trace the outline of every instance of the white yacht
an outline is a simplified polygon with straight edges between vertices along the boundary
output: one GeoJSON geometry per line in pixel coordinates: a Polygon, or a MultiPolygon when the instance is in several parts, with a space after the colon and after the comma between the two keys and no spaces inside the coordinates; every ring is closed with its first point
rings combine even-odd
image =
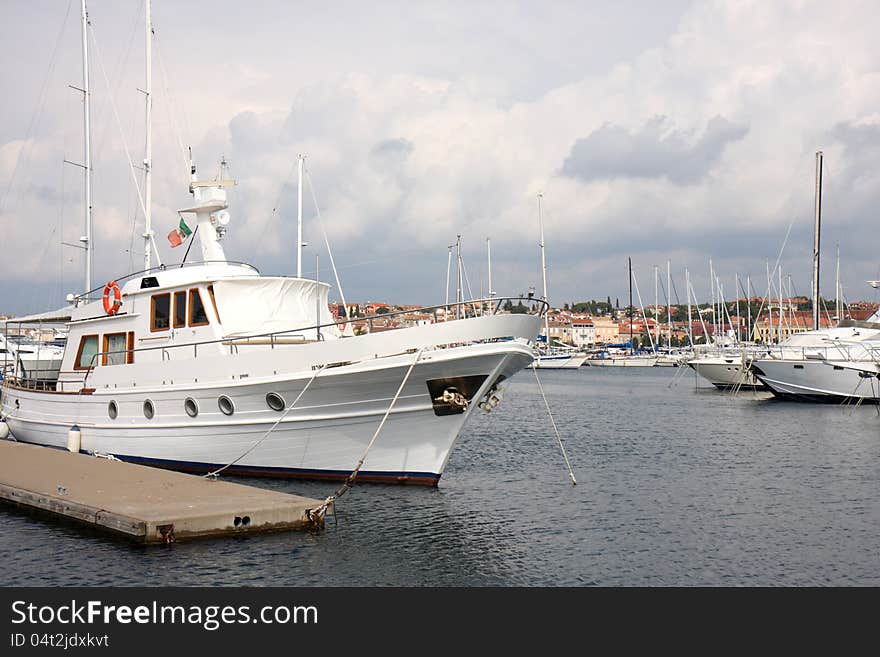
{"type": "Polygon", "coordinates": [[[836,402],[848,400],[874,401],[877,395],[874,366],[880,355],[880,311],[865,321],[843,320],[835,328],[815,330],[794,335],[775,347],[769,348],[767,354],[750,362],[750,371],[778,397],[806,401],[836,402]]]}
{"type": "Polygon", "coordinates": [[[588,357],[587,354],[574,348],[566,347],[555,347],[545,348],[537,347],[535,353],[535,357],[530,367],[540,369],[578,369],[584,364],[588,357]]]}
{"type": "Polygon", "coordinates": [[[657,365],[658,359],[657,355],[647,354],[617,355],[613,355],[606,353],[600,353],[594,357],[586,359],[585,364],[591,367],[653,367],[657,365]]]}
{"type": "Polygon", "coordinates": [[[61,367],[50,380],[34,381],[20,371],[5,378],[0,410],[15,440],[64,448],[72,424],[80,428],[82,451],[111,454],[123,460],[194,471],[210,471],[229,465],[229,473],[344,479],[352,471],[384,416],[389,415],[358,476],[365,480],[436,485],[465,422],[478,407],[489,410],[498,404],[501,384],[533,361],[535,339],[541,324],[540,314],[494,314],[355,336],[332,317],[328,308],[328,284],[302,278],[263,277],[253,267],[227,261],[221,242],[229,222],[224,181],[198,183],[193,175],[194,206],[184,211],[195,213],[203,262],[189,266],[161,267],[107,283],[103,300],[82,302],[55,312],[12,320],[16,323],[63,321],[69,330],[61,367]]]}
{"type": "Polygon", "coordinates": [[[48,381],[56,379],[60,370],[63,351],[61,347],[51,344],[32,340],[26,337],[0,334],[0,380],[6,376],[14,376],[26,378],[33,381],[48,381]]]}
{"type": "Polygon", "coordinates": [[[687,360],[687,366],[720,390],[732,390],[739,389],[754,390],[766,388],[750,369],[749,365],[752,357],[743,352],[739,353],[730,352],[711,355],[703,355],[687,360]]]}
{"type": "Polygon", "coordinates": [[[503,383],[534,360],[534,344],[547,303],[537,300],[533,314],[494,314],[468,317],[466,308],[483,302],[456,303],[459,319],[355,336],[347,320],[335,321],[328,307],[329,284],[301,277],[301,199],[299,209],[297,277],[266,277],[249,265],[227,261],[222,243],[230,224],[226,179],[199,182],[192,167],[190,189],[195,203],[179,212],[195,217],[194,231],[184,222],[168,236],[174,247],[189,237],[200,244],[202,261],[189,265],[151,267],[155,244],[151,221],[151,16],[149,0],[145,3],[147,62],[144,95],[147,113],[143,195],[137,193],[144,219],[144,270],[107,283],[99,300],[92,287],[90,112],[88,14],[85,0],[81,0],[83,73],[84,173],[84,291],[61,310],[12,320],[13,325],[61,323],[68,329],[60,365],[33,377],[34,369],[14,368],[5,376],[0,395],[0,436],[9,431],[18,441],[112,455],[120,459],[185,470],[343,479],[359,466],[359,480],[436,485],[465,422],[478,407],[488,412],[498,405],[503,383]]]}

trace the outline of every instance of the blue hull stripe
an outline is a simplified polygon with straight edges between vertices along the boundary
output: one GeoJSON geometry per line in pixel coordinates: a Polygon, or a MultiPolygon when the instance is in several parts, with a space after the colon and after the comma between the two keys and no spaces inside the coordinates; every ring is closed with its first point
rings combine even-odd
{"type": "MultiPolygon", "coordinates": [[[[266,466],[252,466],[235,464],[225,469],[225,473],[247,476],[261,476],[283,478],[333,479],[338,480],[346,479],[352,471],[338,470],[328,470],[266,466]]],[[[398,483],[421,483],[425,485],[436,485],[442,475],[427,472],[387,471],[359,471],[358,480],[371,481],[382,481],[398,483]]],[[[211,472],[224,466],[226,464],[208,464],[200,462],[169,460],[114,454],[120,460],[157,467],[194,472],[211,472]]]]}

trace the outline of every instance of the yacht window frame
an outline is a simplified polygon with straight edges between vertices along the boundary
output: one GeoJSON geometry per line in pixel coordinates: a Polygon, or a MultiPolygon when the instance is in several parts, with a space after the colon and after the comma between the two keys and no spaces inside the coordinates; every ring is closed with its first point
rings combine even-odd
{"type": "Polygon", "coordinates": [[[161,332],[170,330],[172,322],[172,315],[171,292],[166,292],[164,293],[156,294],[151,296],[150,327],[150,332],[161,332]],[[156,327],[156,300],[161,297],[166,297],[168,300],[168,326],[159,328],[156,327]]]}
{"type": "Polygon", "coordinates": [[[130,364],[132,356],[131,347],[133,340],[133,332],[128,332],[122,331],[120,332],[106,333],[102,335],[101,366],[109,366],[123,364],[130,364]],[[119,336],[124,336],[125,340],[125,348],[118,353],[123,353],[123,363],[108,363],[109,349],[109,338],[119,336]]]}
{"type": "Polygon", "coordinates": [[[95,338],[95,353],[98,354],[99,340],[100,334],[86,334],[81,336],[73,365],[74,369],[79,371],[91,369],[91,365],[81,366],[80,362],[86,341],[91,338],[95,338]]]}
{"type": "Polygon", "coordinates": [[[208,316],[207,309],[201,297],[199,288],[189,288],[188,311],[188,322],[190,327],[195,327],[210,325],[210,319],[208,316]],[[205,319],[203,322],[193,322],[193,310],[195,306],[193,302],[194,297],[198,298],[198,302],[202,309],[205,319]]]}
{"type": "Polygon", "coordinates": [[[218,324],[222,324],[216,302],[215,297],[214,288],[213,284],[207,285],[207,290],[209,294],[218,324]]]}
{"type": "Polygon", "coordinates": [[[187,297],[188,295],[186,290],[181,290],[173,292],[173,299],[172,324],[173,328],[186,328],[188,316],[187,312],[188,308],[187,303],[187,297]],[[178,311],[179,307],[178,302],[181,296],[183,300],[182,304],[183,308],[182,316],[180,316],[180,322],[178,323],[179,316],[178,311]]]}

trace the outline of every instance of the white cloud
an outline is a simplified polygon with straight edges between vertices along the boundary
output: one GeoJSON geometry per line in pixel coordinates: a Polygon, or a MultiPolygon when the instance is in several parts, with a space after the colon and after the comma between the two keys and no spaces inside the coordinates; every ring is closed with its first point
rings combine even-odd
{"type": "MultiPolygon", "coordinates": [[[[237,179],[228,249],[231,257],[255,256],[265,270],[292,271],[296,181],[291,176],[296,153],[304,152],[338,262],[377,262],[351,272],[348,296],[431,302],[442,288],[446,246],[462,233],[475,277],[490,235],[498,289],[519,292],[539,282],[535,193],[544,191],[552,294],[564,300],[621,295],[627,281],[621,271],[629,254],[645,273],[671,256],[675,270],[703,270],[711,255],[719,268],[762,275],[764,259],[774,260],[790,221],[796,221],[783,264],[807,290],[814,151],[824,149],[827,163],[825,245],[840,241],[847,279],[853,284],[876,275],[875,258],[865,243],[880,195],[880,180],[871,172],[877,145],[880,58],[872,31],[880,10],[873,4],[718,2],[696,4],[652,32],[647,26],[663,8],[643,7],[625,16],[577,5],[565,6],[545,23],[533,19],[534,7],[516,5],[506,17],[484,7],[468,15],[461,6],[407,8],[396,18],[386,7],[359,17],[356,30],[336,26],[334,9],[308,17],[317,29],[302,36],[297,22],[288,40],[274,38],[281,27],[264,25],[260,40],[250,30],[230,31],[224,25],[200,26],[184,48],[170,14],[164,17],[163,56],[185,110],[201,172],[213,172],[214,160],[225,153],[237,179]],[[580,18],[586,32],[571,27],[580,18]]],[[[156,231],[175,223],[174,208],[186,203],[184,170],[167,118],[157,119],[156,231]]],[[[109,204],[105,228],[124,233],[131,202],[127,173],[103,191],[99,202],[109,204]]],[[[38,219],[58,215],[52,199],[35,191],[4,222],[26,211],[38,219]]],[[[0,144],[0,171],[7,175],[21,130],[0,144]]],[[[321,239],[306,191],[307,239],[315,246],[321,239]]],[[[13,280],[29,268],[15,253],[2,267],[13,280]]],[[[104,261],[110,276],[129,260],[122,247],[104,261]]],[[[100,176],[106,174],[112,156],[105,154],[100,176]]],[[[254,17],[235,15],[244,26],[254,17]]],[[[49,155],[38,159],[51,170],[49,155]]],[[[849,297],[868,296],[856,288],[849,297]]]]}

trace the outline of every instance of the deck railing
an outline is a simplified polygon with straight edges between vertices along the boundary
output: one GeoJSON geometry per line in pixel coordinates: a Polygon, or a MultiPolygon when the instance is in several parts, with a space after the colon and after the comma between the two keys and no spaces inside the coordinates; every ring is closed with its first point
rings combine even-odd
{"type": "MultiPolygon", "coordinates": [[[[549,310],[549,303],[541,299],[522,297],[492,297],[445,304],[441,304],[413,309],[397,310],[360,317],[345,318],[313,325],[263,333],[243,335],[172,345],[152,346],[110,351],[99,351],[92,356],[88,367],[71,372],[60,372],[59,382],[66,384],[77,383],[82,374],[82,387],[87,387],[89,376],[99,364],[103,362],[106,356],[121,356],[126,360],[129,354],[160,351],[162,361],[171,360],[171,351],[191,349],[194,358],[198,358],[200,347],[219,344],[228,347],[230,355],[238,353],[239,347],[251,344],[268,344],[272,349],[282,344],[304,344],[323,340],[322,329],[345,327],[349,323],[366,323],[368,333],[374,332],[376,322],[410,314],[430,314],[436,323],[500,314],[502,306],[507,302],[528,305],[529,309],[526,314],[542,316],[549,310]],[[441,320],[439,310],[443,311],[441,320]]],[[[21,387],[28,387],[32,383],[13,374],[6,377],[8,383],[21,387]]],[[[408,328],[407,327],[383,327],[382,331],[408,328]]],[[[340,339],[351,337],[343,335],[340,339]]]]}

